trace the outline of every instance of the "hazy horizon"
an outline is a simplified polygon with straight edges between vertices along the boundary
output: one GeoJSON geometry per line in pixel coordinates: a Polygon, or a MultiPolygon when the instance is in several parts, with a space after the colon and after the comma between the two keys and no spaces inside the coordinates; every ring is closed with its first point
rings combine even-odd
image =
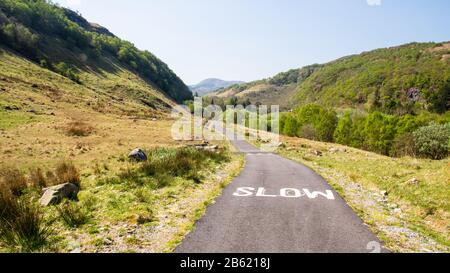
{"type": "Polygon", "coordinates": [[[149,50],[169,65],[172,70],[187,84],[192,85],[209,78],[217,78],[229,81],[251,81],[269,77],[281,72],[315,63],[324,63],[345,56],[384,47],[394,46],[414,42],[441,42],[450,40],[450,30],[447,26],[447,16],[450,9],[450,2],[443,0],[426,1],[414,0],[354,0],[342,2],[338,0],[304,1],[285,0],[279,1],[266,0],[262,1],[250,0],[230,1],[218,0],[214,1],[200,0],[185,1],[179,0],[126,1],[112,0],[58,0],[54,2],[80,12],[89,21],[102,25],[121,38],[128,40],[141,49],[149,50]]]}

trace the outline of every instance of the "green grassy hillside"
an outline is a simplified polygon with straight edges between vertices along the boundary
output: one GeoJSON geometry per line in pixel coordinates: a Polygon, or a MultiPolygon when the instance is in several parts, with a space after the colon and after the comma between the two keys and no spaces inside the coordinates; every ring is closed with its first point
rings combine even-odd
{"type": "Polygon", "coordinates": [[[397,47],[376,50],[340,59],[325,65],[299,86],[296,96],[297,104],[304,105],[310,103],[318,103],[322,105],[333,107],[342,107],[361,108],[365,110],[377,110],[391,114],[400,114],[415,113],[425,110],[432,112],[443,113],[450,109],[450,43],[444,43],[438,44],[434,43],[414,43],[397,47]]]}
{"type": "MultiPolygon", "coordinates": [[[[163,93],[168,97],[178,102],[190,99],[192,95],[187,86],[172,72],[168,66],[148,51],[140,51],[134,45],[115,36],[106,29],[96,24],[91,24],[78,14],[72,11],[54,5],[44,0],[6,0],[0,2],[0,45],[8,49],[15,54],[22,56],[46,69],[53,71],[65,77],[82,86],[91,84],[87,78],[87,74],[101,78],[106,78],[110,75],[123,75],[123,72],[136,76],[153,90],[163,93]]],[[[134,97],[147,96],[146,92],[138,89],[134,97]]],[[[145,105],[148,98],[144,98],[141,102],[145,105]]],[[[131,77],[122,79],[125,83],[131,77]]],[[[117,93],[114,89],[110,91],[117,93]]]]}
{"type": "Polygon", "coordinates": [[[309,66],[279,74],[272,78],[234,86],[217,92],[210,96],[226,100],[235,97],[240,101],[247,101],[271,105],[279,105],[285,110],[312,103],[316,103],[324,106],[343,109],[348,108],[358,109],[367,112],[376,110],[388,114],[404,115],[425,112],[445,113],[450,107],[450,43],[413,43],[401,46],[376,50],[342,58],[326,64],[309,66]]]}
{"type": "Polygon", "coordinates": [[[250,102],[254,104],[273,105],[280,105],[282,110],[288,110],[295,107],[295,103],[292,99],[297,91],[298,85],[308,78],[312,74],[322,66],[319,65],[313,65],[298,69],[294,69],[286,72],[280,73],[271,78],[265,79],[243,84],[234,85],[228,88],[222,89],[208,96],[214,99],[216,104],[218,100],[222,100],[226,103],[231,99],[236,99],[240,102],[250,102]]]}

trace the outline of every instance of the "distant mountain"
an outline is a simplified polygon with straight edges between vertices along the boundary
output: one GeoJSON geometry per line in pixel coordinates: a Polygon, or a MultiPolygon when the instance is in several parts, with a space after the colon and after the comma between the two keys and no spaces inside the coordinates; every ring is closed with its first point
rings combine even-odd
{"type": "Polygon", "coordinates": [[[234,85],[238,84],[242,84],[245,82],[239,81],[225,81],[220,79],[210,78],[212,79],[207,79],[195,85],[193,85],[189,86],[189,87],[194,94],[197,93],[201,96],[211,93],[223,88],[227,88],[234,85]]]}
{"type": "Polygon", "coordinates": [[[221,100],[225,102],[232,98],[236,98],[240,103],[245,104],[245,102],[249,101],[254,104],[273,105],[279,105],[282,111],[290,110],[295,107],[295,102],[293,99],[297,92],[298,86],[323,66],[316,64],[297,69],[294,69],[280,73],[270,78],[255,81],[247,83],[234,85],[227,88],[221,89],[207,95],[217,103],[221,100]]]}

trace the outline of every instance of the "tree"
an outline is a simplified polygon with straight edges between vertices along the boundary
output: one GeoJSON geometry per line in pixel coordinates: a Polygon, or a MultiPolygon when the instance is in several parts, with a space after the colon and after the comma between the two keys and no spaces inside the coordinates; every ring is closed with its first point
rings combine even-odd
{"type": "Polygon", "coordinates": [[[308,124],[314,127],[315,131],[315,139],[322,141],[333,141],[333,137],[336,126],[338,121],[337,116],[335,112],[315,104],[311,104],[300,108],[296,110],[296,115],[299,129],[308,124]]]}
{"type": "Polygon", "coordinates": [[[364,142],[364,147],[369,150],[377,152],[385,155],[389,155],[394,139],[396,135],[396,118],[393,116],[385,115],[377,111],[370,114],[366,119],[363,133],[365,141],[364,142]]]}
{"type": "Polygon", "coordinates": [[[419,156],[429,158],[436,160],[442,159],[448,156],[449,152],[450,134],[450,123],[444,125],[440,125],[436,123],[431,123],[430,125],[420,128],[414,132],[414,138],[416,151],[419,156]]]}
{"type": "Polygon", "coordinates": [[[298,131],[299,129],[297,120],[291,115],[288,115],[285,120],[284,123],[283,134],[292,137],[298,136],[298,131]]]}
{"type": "Polygon", "coordinates": [[[352,137],[353,123],[351,113],[350,111],[347,111],[340,119],[334,133],[334,139],[337,143],[345,145],[351,145],[352,141],[352,137]]]}

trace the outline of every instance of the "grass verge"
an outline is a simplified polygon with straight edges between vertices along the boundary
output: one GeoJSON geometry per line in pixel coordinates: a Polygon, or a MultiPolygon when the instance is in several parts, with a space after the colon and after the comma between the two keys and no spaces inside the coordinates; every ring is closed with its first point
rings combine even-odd
{"type": "Polygon", "coordinates": [[[450,159],[437,161],[411,158],[392,158],[335,144],[316,142],[303,139],[282,137],[286,147],[279,150],[280,154],[308,166],[323,176],[342,196],[357,213],[386,244],[389,249],[395,252],[450,252],[450,186],[450,159]]]}

